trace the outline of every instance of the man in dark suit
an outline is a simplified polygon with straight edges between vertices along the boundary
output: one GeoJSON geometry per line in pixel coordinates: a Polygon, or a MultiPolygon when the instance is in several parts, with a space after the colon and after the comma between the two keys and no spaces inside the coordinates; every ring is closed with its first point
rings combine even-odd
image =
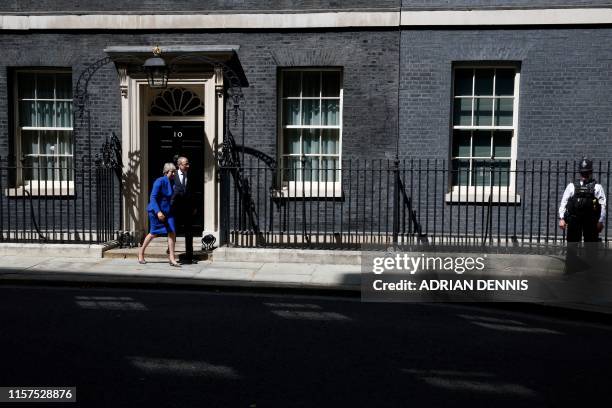
{"type": "Polygon", "coordinates": [[[180,259],[182,263],[188,264],[197,262],[193,259],[193,217],[196,211],[192,190],[193,182],[188,175],[190,166],[189,161],[186,157],[181,156],[177,160],[177,165],[178,169],[174,181],[174,191],[172,199],[173,211],[175,215],[176,224],[182,226],[184,232],[186,251],[183,257],[180,259]]]}

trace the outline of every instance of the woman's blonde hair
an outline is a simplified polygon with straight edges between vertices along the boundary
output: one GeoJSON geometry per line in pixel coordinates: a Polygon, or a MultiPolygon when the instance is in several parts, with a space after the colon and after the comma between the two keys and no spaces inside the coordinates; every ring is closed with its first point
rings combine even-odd
{"type": "Polygon", "coordinates": [[[163,174],[165,175],[170,171],[175,171],[176,169],[175,165],[173,164],[174,163],[168,162],[164,164],[163,169],[163,174]]]}

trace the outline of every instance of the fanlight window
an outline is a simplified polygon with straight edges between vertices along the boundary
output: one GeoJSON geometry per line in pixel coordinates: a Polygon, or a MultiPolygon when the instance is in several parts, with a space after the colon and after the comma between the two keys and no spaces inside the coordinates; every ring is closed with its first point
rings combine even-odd
{"type": "Polygon", "coordinates": [[[200,116],[204,115],[204,107],[202,101],[198,95],[192,91],[184,88],[170,88],[161,92],[155,97],[150,110],[150,116],[200,116]]]}

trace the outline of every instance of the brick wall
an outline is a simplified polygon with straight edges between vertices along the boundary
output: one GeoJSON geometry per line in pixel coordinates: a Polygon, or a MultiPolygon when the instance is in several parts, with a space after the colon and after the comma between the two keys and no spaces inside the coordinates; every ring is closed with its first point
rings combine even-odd
{"type": "Polygon", "coordinates": [[[422,9],[508,8],[583,7],[591,7],[612,6],[612,2],[608,0],[383,0],[379,1],[359,0],[272,0],[268,1],[256,0],[210,0],[206,1],[194,0],[145,0],[137,2],[130,1],[110,2],[102,0],[7,0],[0,3],[0,12],[39,13],[49,13],[120,12],[149,12],[153,13],[195,11],[244,11],[248,10],[271,11],[284,11],[288,10],[301,11],[353,9],[374,9],[395,8],[401,6],[406,9],[416,8],[422,9]]]}
{"type": "Polygon", "coordinates": [[[368,9],[384,9],[402,7],[406,9],[422,9],[517,8],[576,7],[593,7],[612,6],[612,2],[608,0],[382,0],[378,1],[360,0],[272,0],[268,1],[256,0],[210,0],[206,1],[196,0],[143,0],[138,2],[130,1],[110,2],[102,0],[8,0],[0,3],[0,12],[37,13],[63,13],[106,12],[149,12],[153,13],[197,11],[290,11],[298,11],[368,9]]]}
{"type": "Polygon", "coordinates": [[[177,0],[173,1],[163,0],[124,1],[112,2],[102,0],[7,0],[0,5],[0,12],[46,12],[77,13],[103,11],[108,12],[128,12],[133,11],[157,13],[164,12],[203,11],[225,11],[258,10],[264,11],[277,10],[302,10],[355,9],[367,9],[399,7],[400,0],[382,0],[378,1],[362,0],[271,0],[267,1],[259,0],[177,0]]]}
{"type": "MultiPolygon", "coordinates": [[[[2,63],[6,67],[35,66],[49,66],[72,67],[74,84],[85,66],[105,56],[102,50],[109,45],[178,44],[241,44],[239,56],[251,86],[245,90],[246,99],[245,104],[248,141],[271,155],[275,153],[277,116],[276,111],[276,81],[278,67],[303,66],[343,66],[345,93],[344,137],[359,142],[346,144],[346,155],[357,155],[367,146],[375,146],[373,153],[382,154],[390,147],[386,134],[394,131],[397,91],[397,32],[372,31],[368,32],[256,33],[192,34],[144,34],[136,35],[114,34],[42,34],[0,35],[0,45],[6,50],[2,63]]],[[[90,85],[94,148],[99,147],[107,134],[120,131],[120,100],[115,71],[109,64],[93,76],[90,85]]],[[[7,110],[0,110],[0,138],[5,154],[8,137],[7,110]]],[[[8,86],[3,68],[0,78],[0,91],[5,93],[8,86]]],[[[83,150],[85,141],[77,137],[77,152],[83,150]]]]}
{"type": "MultiPolygon", "coordinates": [[[[547,29],[431,30],[403,30],[402,35],[400,106],[400,157],[408,157],[448,159],[450,138],[451,86],[452,63],[456,61],[519,61],[521,65],[518,159],[571,159],[584,153],[605,161],[612,157],[612,51],[608,45],[612,39],[612,28],[547,29]]],[[[246,143],[276,157],[277,133],[277,73],[279,67],[304,66],[339,66],[344,72],[343,159],[382,159],[394,156],[397,136],[398,58],[398,32],[394,30],[351,31],[347,30],[319,31],[199,33],[195,32],[117,33],[3,33],[0,37],[0,45],[4,51],[0,76],[0,96],[5,102],[8,86],[7,69],[23,66],[72,67],[74,84],[86,65],[104,57],[103,48],[113,45],[187,44],[240,44],[239,57],[251,86],[245,90],[246,143]]],[[[91,82],[92,146],[96,152],[107,135],[114,131],[120,134],[120,97],[114,68],[110,65],[101,69],[91,82]]],[[[0,155],[6,155],[10,138],[8,108],[0,109],[0,155]]],[[[76,154],[81,159],[88,143],[81,123],[77,123],[75,133],[76,154]]],[[[375,207],[365,205],[365,214],[376,216],[375,207]]],[[[421,205],[428,206],[428,197],[424,196],[421,205]]]]}
{"type": "MultiPolygon", "coordinates": [[[[4,34],[0,36],[0,46],[6,50],[0,70],[0,90],[4,95],[10,84],[5,74],[9,68],[26,67],[67,67],[72,69],[74,85],[87,65],[105,56],[103,49],[110,45],[177,44],[240,44],[239,57],[251,86],[245,90],[246,143],[276,157],[277,133],[277,72],[279,67],[308,66],[335,66],[343,68],[345,97],[344,131],[343,138],[352,142],[344,144],[344,157],[363,157],[365,151],[377,158],[394,149],[395,137],[389,137],[390,133],[395,134],[396,121],[398,32],[372,31],[355,32],[339,31],[338,32],[232,33],[200,34],[195,33],[115,34],[73,33],[44,33],[4,34]]],[[[111,64],[99,70],[92,78],[89,86],[90,98],[92,154],[96,154],[107,136],[114,131],[120,136],[120,96],[115,70],[111,64]]],[[[75,153],[78,163],[87,162],[89,141],[86,130],[87,120],[78,120],[75,124],[75,153]]],[[[0,109],[0,155],[7,155],[10,139],[8,109],[0,109]]],[[[73,212],[79,225],[83,224],[81,208],[87,209],[90,201],[88,189],[80,192],[76,202],[77,210],[73,212]]],[[[234,132],[237,138],[241,136],[239,132],[234,132]]],[[[97,202],[94,195],[91,202],[97,202]]]]}
{"type": "Polygon", "coordinates": [[[402,31],[401,127],[402,154],[410,156],[415,154],[447,159],[450,133],[452,63],[456,61],[520,61],[521,67],[518,136],[518,159],[572,159],[578,155],[585,154],[601,159],[609,159],[612,155],[612,51],[607,45],[612,39],[612,29],[553,29],[549,30],[444,30],[402,31]]]}

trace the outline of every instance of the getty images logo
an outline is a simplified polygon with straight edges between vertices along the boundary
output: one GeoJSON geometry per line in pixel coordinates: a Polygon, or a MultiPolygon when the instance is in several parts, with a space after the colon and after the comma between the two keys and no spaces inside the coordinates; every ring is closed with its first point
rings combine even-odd
{"type": "Polygon", "coordinates": [[[452,271],[458,274],[462,274],[467,271],[475,270],[482,271],[485,267],[486,253],[481,257],[465,257],[459,256],[455,257],[449,256],[444,257],[440,256],[425,256],[425,253],[418,256],[413,256],[406,253],[398,253],[394,254],[389,254],[385,256],[373,258],[372,272],[377,275],[390,271],[400,271],[414,274],[420,271],[452,271]]]}

